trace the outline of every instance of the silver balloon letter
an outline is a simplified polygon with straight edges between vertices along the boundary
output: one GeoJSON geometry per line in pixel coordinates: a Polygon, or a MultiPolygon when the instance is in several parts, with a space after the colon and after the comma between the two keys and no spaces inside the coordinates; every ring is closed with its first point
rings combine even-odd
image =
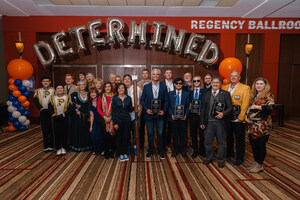
{"type": "Polygon", "coordinates": [[[72,48],[66,49],[68,50],[63,50],[63,48],[67,47],[64,41],[59,41],[60,39],[66,36],[66,34],[62,29],[62,31],[55,34],[51,36],[51,38],[55,47],[56,50],[59,56],[61,57],[65,56],[69,54],[73,54],[74,52],[72,48]]]}
{"type": "Polygon", "coordinates": [[[107,21],[107,27],[108,43],[114,43],[115,41],[115,36],[119,43],[121,43],[125,42],[125,39],[122,33],[124,28],[124,23],[122,19],[116,18],[108,18],[107,21]]]}
{"type": "Polygon", "coordinates": [[[203,62],[207,64],[211,64],[215,63],[218,59],[219,55],[219,49],[215,43],[214,43],[210,40],[206,40],[206,41],[197,59],[197,62],[203,62]],[[210,51],[213,53],[212,57],[208,59],[207,57],[210,51]]]}
{"type": "Polygon", "coordinates": [[[33,45],[33,49],[35,52],[42,65],[45,67],[51,64],[52,64],[53,61],[55,61],[55,53],[54,51],[48,43],[44,41],[41,41],[37,42],[37,43],[33,45]],[[49,55],[49,57],[47,61],[41,52],[40,49],[40,48],[45,48],[49,55]]]}
{"type": "Polygon", "coordinates": [[[164,43],[163,49],[165,50],[169,50],[171,47],[172,40],[175,47],[174,48],[174,50],[175,52],[180,54],[182,49],[185,36],[187,30],[181,29],[179,31],[178,37],[177,35],[174,26],[168,25],[168,27],[165,40],[164,43]]]}
{"type": "Polygon", "coordinates": [[[185,55],[191,55],[191,57],[193,60],[197,60],[196,59],[198,55],[194,50],[196,50],[198,46],[198,43],[196,42],[202,42],[204,40],[205,36],[193,33],[190,36],[185,49],[184,52],[185,55]]]}
{"type": "Polygon", "coordinates": [[[137,36],[139,36],[139,44],[143,44],[142,45],[146,44],[146,35],[147,21],[144,21],[142,20],[140,25],[136,25],[136,21],[134,20],[130,20],[130,31],[128,40],[128,44],[135,44],[136,35],[137,36]]]}
{"type": "Polygon", "coordinates": [[[99,20],[93,20],[95,21],[88,22],[88,28],[91,44],[92,46],[105,45],[106,41],[105,42],[105,38],[98,38],[96,37],[100,36],[100,31],[96,29],[97,27],[101,26],[102,22],[101,23],[101,19],[97,19],[99,20]]]}
{"type": "Polygon", "coordinates": [[[150,47],[154,46],[158,46],[160,49],[162,46],[162,42],[160,41],[161,37],[161,29],[165,27],[165,22],[154,21],[153,24],[153,25],[155,28],[153,36],[153,38],[150,42],[150,47]]]}
{"type": "Polygon", "coordinates": [[[74,36],[76,38],[78,46],[78,52],[77,50],[78,54],[81,50],[86,50],[86,48],[83,40],[82,33],[86,31],[86,29],[85,25],[81,25],[83,26],[78,26],[73,28],[69,28],[69,34],[74,36]]]}

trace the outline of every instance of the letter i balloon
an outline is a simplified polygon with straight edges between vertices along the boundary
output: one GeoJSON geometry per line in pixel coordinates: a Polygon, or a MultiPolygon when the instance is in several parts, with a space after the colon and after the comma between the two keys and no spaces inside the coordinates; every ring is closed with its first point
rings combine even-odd
{"type": "Polygon", "coordinates": [[[9,113],[8,120],[9,125],[8,130],[11,132],[18,130],[23,131],[27,129],[30,123],[29,118],[30,114],[29,109],[30,103],[28,100],[30,94],[28,90],[31,83],[28,79],[32,76],[33,72],[33,68],[31,64],[27,61],[23,59],[15,59],[10,61],[7,67],[7,71],[11,78],[8,80],[9,84],[8,88],[9,90],[9,94],[7,104],[8,108],[7,109],[9,113]]]}

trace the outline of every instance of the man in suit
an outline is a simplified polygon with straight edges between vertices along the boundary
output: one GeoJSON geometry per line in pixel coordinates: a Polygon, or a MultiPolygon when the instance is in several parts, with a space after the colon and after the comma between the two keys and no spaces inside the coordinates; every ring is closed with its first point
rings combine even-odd
{"type": "MultiPolygon", "coordinates": [[[[140,118],[140,126],[139,130],[140,136],[140,147],[143,148],[144,146],[145,127],[146,121],[144,115],[145,117],[145,113],[142,109],[142,112],[140,118]]],[[[150,75],[149,70],[147,69],[143,69],[142,72],[142,80],[140,80],[137,84],[138,87],[142,90],[143,90],[144,86],[150,83],[152,81],[149,79],[150,75]]]]}
{"type": "Polygon", "coordinates": [[[184,83],[185,81],[184,85],[182,89],[186,91],[187,91],[191,90],[192,86],[192,74],[190,72],[186,72],[184,75],[184,83]]]}
{"type": "Polygon", "coordinates": [[[228,132],[227,145],[227,157],[234,157],[234,135],[236,140],[236,158],[234,164],[236,165],[240,165],[244,162],[245,144],[245,115],[247,110],[249,106],[250,98],[250,86],[240,83],[241,76],[239,71],[233,70],[230,74],[230,84],[223,86],[223,90],[230,92],[233,105],[233,112],[231,116],[231,121],[230,128],[228,132]]]}
{"type": "Polygon", "coordinates": [[[204,77],[204,82],[205,88],[211,89],[211,80],[212,76],[210,74],[206,74],[204,77]]]}
{"type": "Polygon", "coordinates": [[[172,125],[173,139],[173,148],[172,157],[174,157],[179,153],[183,153],[185,149],[185,132],[187,123],[186,122],[187,119],[189,114],[189,105],[190,101],[189,92],[187,91],[183,91],[182,89],[183,83],[183,79],[179,78],[174,79],[174,83],[176,90],[174,90],[168,93],[169,99],[168,118],[169,122],[172,122],[168,125],[172,125]],[[184,114],[183,118],[175,118],[176,116],[174,112],[175,110],[175,106],[179,106],[182,108],[184,105],[184,114]]]}
{"type": "Polygon", "coordinates": [[[226,152],[226,143],[227,135],[225,126],[226,120],[225,120],[230,114],[232,110],[232,104],[229,92],[220,89],[221,81],[219,77],[213,75],[212,80],[212,90],[209,90],[204,96],[202,100],[200,120],[200,126],[204,131],[205,139],[204,143],[206,151],[206,159],[202,162],[207,166],[213,159],[213,146],[214,136],[216,136],[218,145],[218,156],[217,154],[218,166],[219,168],[223,168],[225,166],[226,152]],[[221,106],[219,107],[224,109],[217,109],[220,111],[217,111],[216,106],[221,106]]]}
{"type": "Polygon", "coordinates": [[[165,159],[164,155],[163,144],[163,119],[164,115],[167,111],[169,100],[168,98],[167,87],[163,84],[159,82],[160,70],[158,69],[152,69],[152,83],[145,85],[142,94],[141,101],[143,109],[145,112],[145,118],[147,122],[148,142],[149,146],[147,156],[146,154],[146,159],[150,159],[153,153],[154,133],[154,128],[156,124],[156,129],[158,148],[158,152],[161,159],[165,159]],[[151,109],[151,103],[156,102],[160,102],[160,108],[158,113],[154,113],[151,109]]]}
{"type": "MultiPolygon", "coordinates": [[[[171,145],[172,133],[172,126],[169,122],[168,124],[168,113],[166,113],[164,117],[164,126],[163,130],[164,142],[164,148],[171,145]]],[[[166,69],[164,73],[165,80],[161,82],[167,86],[167,91],[169,92],[174,91],[174,84],[172,78],[172,70],[170,69],[166,69]]]]}
{"type": "Polygon", "coordinates": [[[72,83],[74,83],[74,77],[70,74],[66,74],[65,77],[65,81],[66,85],[64,87],[64,94],[69,95],[67,96],[71,96],[71,94],[78,91],[78,87],[72,83]]]}

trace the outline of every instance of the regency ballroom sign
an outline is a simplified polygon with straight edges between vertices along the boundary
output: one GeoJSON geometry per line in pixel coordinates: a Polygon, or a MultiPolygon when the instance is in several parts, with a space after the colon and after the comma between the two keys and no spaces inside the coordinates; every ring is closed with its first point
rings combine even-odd
{"type": "MultiPolygon", "coordinates": [[[[189,57],[194,61],[199,63],[203,62],[209,65],[215,63],[219,57],[219,50],[217,45],[210,40],[206,40],[204,35],[193,33],[191,33],[186,44],[184,45],[185,36],[187,31],[184,29],[179,29],[178,35],[174,26],[170,25],[166,26],[166,22],[153,21],[152,26],[154,30],[152,38],[149,43],[150,47],[154,46],[167,51],[171,50],[171,46],[173,43],[174,52],[178,54],[182,54],[189,57]],[[163,28],[166,28],[166,36],[164,42],[161,41],[161,34],[163,28]],[[198,50],[200,46],[202,50],[198,50]],[[210,58],[207,57],[210,53],[210,58]]],[[[130,20],[129,32],[129,36],[126,40],[123,34],[125,25],[123,20],[119,18],[108,18],[106,26],[107,28],[106,36],[101,33],[99,28],[101,27],[102,23],[101,19],[88,22],[87,29],[85,25],[69,28],[69,35],[73,36],[77,44],[77,53],[86,50],[86,47],[82,36],[83,32],[88,32],[91,44],[94,47],[108,44],[111,45],[116,41],[121,44],[127,42],[128,45],[135,45],[137,37],[139,38],[138,43],[146,46],[147,21],[142,20],[138,26],[135,20],[130,20]]],[[[56,58],[53,48],[45,41],[40,41],[33,45],[33,48],[42,65],[45,67],[55,62],[56,58]],[[41,48],[45,49],[49,56],[47,59],[41,51],[41,48]]],[[[63,39],[67,36],[64,30],[61,31],[51,36],[51,39],[57,53],[61,59],[65,56],[70,55],[75,53],[72,47],[68,47],[63,39]]]]}

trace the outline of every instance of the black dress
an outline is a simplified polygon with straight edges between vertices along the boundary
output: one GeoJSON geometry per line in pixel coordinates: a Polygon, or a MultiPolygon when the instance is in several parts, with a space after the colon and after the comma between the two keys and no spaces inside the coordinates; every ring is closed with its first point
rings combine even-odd
{"type": "Polygon", "coordinates": [[[84,100],[82,100],[82,99],[79,92],[74,92],[71,96],[72,103],[75,111],[76,107],[76,103],[77,104],[81,106],[78,110],[80,111],[80,116],[76,114],[76,111],[75,112],[72,116],[71,121],[71,130],[70,149],[71,149],[75,151],[84,151],[92,149],[91,136],[90,138],[89,127],[89,121],[88,123],[89,116],[89,112],[88,99],[84,100]]]}

